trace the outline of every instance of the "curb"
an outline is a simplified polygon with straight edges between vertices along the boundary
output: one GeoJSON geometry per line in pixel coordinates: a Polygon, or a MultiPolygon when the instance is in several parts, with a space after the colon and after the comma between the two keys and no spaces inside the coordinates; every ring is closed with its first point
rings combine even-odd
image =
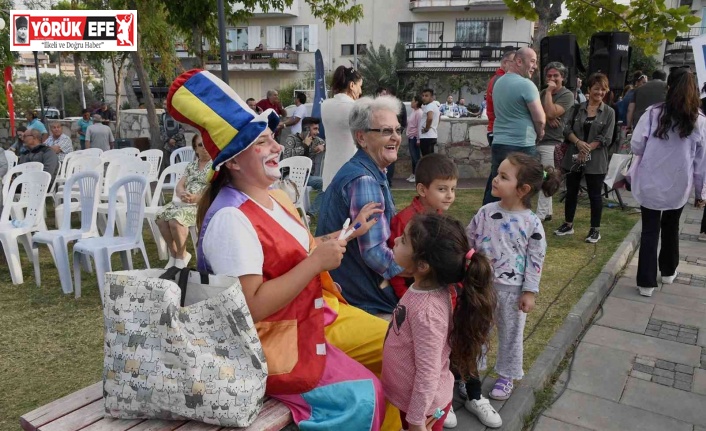
{"type": "Polygon", "coordinates": [[[513,395],[502,407],[499,412],[503,419],[503,425],[499,430],[514,431],[521,431],[524,426],[524,420],[531,412],[535,403],[535,391],[541,391],[549,379],[557,369],[569,348],[574,344],[583,330],[587,326],[618,275],[629,262],[639,245],[642,223],[638,221],[596,278],[586,290],[580,300],[575,304],[558,330],[523,379],[523,384],[517,387],[513,395]]]}

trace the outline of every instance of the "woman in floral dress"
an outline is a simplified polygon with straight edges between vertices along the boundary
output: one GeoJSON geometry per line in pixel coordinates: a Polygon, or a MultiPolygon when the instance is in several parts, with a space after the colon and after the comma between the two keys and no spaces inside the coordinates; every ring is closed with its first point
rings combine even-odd
{"type": "Polygon", "coordinates": [[[186,250],[186,244],[189,232],[189,227],[196,225],[196,218],[197,204],[207,183],[207,174],[211,167],[212,163],[209,153],[205,150],[201,136],[195,135],[191,142],[197,158],[186,167],[184,175],[177,184],[172,202],[163,207],[156,217],[156,222],[167,245],[170,256],[166,268],[174,266],[182,268],[187,266],[192,256],[186,250]]]}

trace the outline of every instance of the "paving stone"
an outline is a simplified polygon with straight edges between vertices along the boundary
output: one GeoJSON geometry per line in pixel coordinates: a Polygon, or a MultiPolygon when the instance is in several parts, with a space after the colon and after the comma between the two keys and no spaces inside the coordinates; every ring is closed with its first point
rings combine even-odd
{"type": "Polygon", "coordinates": [[[661,338],[667,340],[673,341],[677,341],[677,337],[672,335],[664,335],[660,334],[659,338],[661,338]]]}
{"type": "Polygon", "coordinates": [[[701,348],[694,346],[633,333],[631,333],[597,325],[595,325],[589,329],[584,337],[584,342],[630,352],[634,354],[639,355],[654,357],[672,362],[678,362],[687,365],[696,366],[700,364],[701,348]]]}
{"type": "Polygon", "coordinates": [[[657,361],[653,358],[638,356],[637,356],[635,360],[636,363],[646,365],[650,367],[654,367],[657,361]]]}
{"type": "Polygon", "coordinates": [[[659,330],[661,327],[661,325],[657,325],[649,324],[648,322],[647,330],[654,330],[659,331],[659,330]]]}
{"type": "Polygon", "coordinates": [[[659,335],[659,332],[655,330],[647,330],[646,332],[645,330],[645,335],[656,337],[660,336],[659,335]]]}
{"type": "MultiPolygon", "coordinates": [[[[706,397],[698,394],[652,383],[637,379],[630,378],[620,403],[641,408],[647,411],[678,419],[690,424],[706,426],[706,397]]],[[[629,427],[625,429],[641,429],[636,427],[629,427]]]]}
{"type": "Polygon", "coordinates": [[[655,366],[657,368],[665,370],[673,371],[675,368],[676,364],[672,362],[661,360],[657,360],[655,366]]]}
{"type": "Polygon", "coordinates": [[[706,370],[700,369],[696,369],[694,373],[693,378],[692,391],[699,394],[706,395],[706,370]]]}
{"type": "Polygon", "coordinates": [[[662,329],[660,331],[660,336],[665,335],[674,336],[678,336],[679,331],[678,330],[664,329],[664,327],[662,327],[662,329]]]}
{"type": "Polygon", "coordinates": [[[693,378],[692,375],[683,373],[676,372],[678,373],[675,373],[675,380],[680,381],[692,383],[691,382],[693,378]]]}
{"type": "Polygon", "coordinates": [[[695,337],[698,333],[698,330],[696,329],[689,328],[685,327],[682,327],[680,330],[680,334],[686,334],[695,335],[695,337]]]}
{"type": "Polygon", "coordinates": [[[663,285],[661,289],[662,293],[684,297],[686,297],[703,300],[706,299],[706,290],[701,287],[689,285],[679,284],[674,284],[670,285],[663,285]]]}
{"type": "Polygon", "coordinates": [[[671,323],[665,322],[663,322],[662,327],[664,329],[669,329],[678,330],[680,325],[671,323]]]}
{"type": "MultiPolygon", "coordinates": [[[[693,425],[641,408],[625,405],[571,390],[567,390],[544,415],[564,422],[573,424],[594,430],[614,430],[669,431],[693,431],[693,425]],[[581,405],[581,409],[576,408],[581,405]]],[[[629,379],[651,385],[651,383],[636,379],[629,379]]]]}
{"type": "Polygon", "coordinates": [[[653,367],[642,364],[637,363],[633,365],[633,370],[634,370],[646,373],[651,374],[653,373],[654,369],[653,367]]]}
{"type": "Polygon", "coordinates": [[[661,369],[654,369],[653,373],[653,376],[658,376],[668,378],[673,380],[675,375],[674,371],[672,371],[661,369]]]}
{"type": "Polygon", "coordinates": [[[643,380],[650,381],[652,377],[652,375],[647,373],[635,370],[632,370],[630,374],[631,377],[638,378],[643,380]]]}
{"type": "MultiPolygon", "coordinates": [[[[637,294],[633,282],[631,286],[617,284],[610,296],[614,297],[656,306],[668,306],[676,308],[701,312],[706,314],[706,303],[703,301],[695,301],[691,298],[671,294],[667,294],[656,289],[651,297],[644,297],[637,294]]],[[[668,322],[677,323],[683,323],[678,320],[670,320],[662,318],[668,322]]],[[[678,326],[665,329],[673,329],[678,330],[678,326]]]]}
{"type": "Polygon", "coordinates": [[[649,321],[650,324],[661,325],[662,323],[662,321],[657,319],[651,318],[649,321]]]}
{"type": "Polygon", "coordinates": [[[696,344],[696,337],[677,337],[677,341],[682,343],[689,344],[696,344]]]}
{"type": "MultiPolygon", "coordinates": [[[[612,401],[619,401],[629,374],[633,366],[634,354],[616,349],[582,342],[577,349],[572,371],[572,377],[567,388],[591,395],[599,396],[612,401]]],[[[645,365],[636,364],[645,367],[645,365]]]]}
{"type": "Polygon", "coordinates": [[[680,364],[677,364],[674,370],[680,373],[684,373],[687,374],[692,375],[694,371],[694,368],[692,367],[680,364]]]}
{"type": "Polygon", "coordinates": [[[652,381],[661,385],[670,386],[674,385],[674,379],[670,379],[665,377],[657,376],[653,376],[652,381]]]}
{"type": "Polygon", "coordinates": [[[554,419],[546,416],[542,416],[539,420],[536,426],[534,427],[534,431],[590,431],[589,429],[577,425],[571,424],[554,419]]]}
{"type": "Polygon", "coordinates": [[[616,298],[611,296],[607,298],[603,306],[604,313],[597,323],[599,325],[640,333],[644,333],[648,324],[649,318],[653,311],[655,305],[638,301],[633,301],[629,299],[616,298]]]}
{"type": "Polygon", "coordinates": [[[674,388],[686,391],[691,391],[691,382],[675,381],[673,388],[674,386],[674,388]]]}

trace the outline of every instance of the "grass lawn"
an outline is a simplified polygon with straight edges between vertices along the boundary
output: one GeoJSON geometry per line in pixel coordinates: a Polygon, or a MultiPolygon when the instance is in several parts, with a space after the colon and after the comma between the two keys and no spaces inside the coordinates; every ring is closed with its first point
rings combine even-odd
{"type": "MultiPolygon", "coordinates": [[[[40,247],[42,288],[36,287],[31,264],[20,246],[25,283],[18,286],[12,285],[3,255],[0,272],[0,431],[19,429],[19,416],[31,410],[100,380],[103,360],[103,328],[101,303],[93,274],[83,273],[82,297],[76,301],[73,295],[62,295],[57,272],[46,247],[40,247]]],[[[603,238],[596,246],[582,242],[588,230],[589,204],[585,200],[580,202],[576,218],[577,235],[561,238],[548,234],[548,250],[536,309],[528,317],[526,335],[536,326],[536,330],[525,344],[525,370],[529,369],[585,289],[590,284],[636,222],[638,216],[615,209],[604,209],[601,233],[603,238]],[[548,311],[542,321],[537,325],[539,317],[578,270],[584,267],[548,311]]],[[[450,213],[466,224],[480,206],[482,195],[481,190],[460,190],[450,213]]],[[[165,264],[158,260],[155,245],[149,230],[145,229],[144,236],[151,264],[156,268],[165,264]]],[[[398,210],[408,205],[414,195],[414,191],[395,190],[394,195],[398,210]]],[[[554,220],[546,224],[545,229],[550,232],[559,227],[564,206],[555,201],[554,220]]],[[[138,269],[144,266],[138,255],[132,259],[138,269]]],[[[50,207],[48,225],[54,226],[53,211],[50,207]]],[[[112,267],[120,269],[119,258],[115,254],[112,267]]]]}

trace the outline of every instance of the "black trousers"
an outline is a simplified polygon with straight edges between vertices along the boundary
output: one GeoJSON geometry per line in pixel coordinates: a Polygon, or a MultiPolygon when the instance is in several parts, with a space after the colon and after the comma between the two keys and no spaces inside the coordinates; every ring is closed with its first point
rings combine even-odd
{"type": "Polygon", "coordinates": [[[435,138],[421,138],[420,141],[420,148],[422,157],[428,154],[430,154],[434,153],[434,148],[437,143],[437,139],[435,138]]]}
{"type": "Polygon", "coordinates": [[[585,177],[590,202],[591,216],[591,222],[590,227],[599,228],[601,223],[602,211],[603,207],[602,202],[603,182],[605,178],[605,174],[584,174],[581,172],[569,172],[566,176],[566,187],[567,191],[565,201],[565,221],[569,223],[573,223],[578,201],[578,195],[582,176],[585,177]]]}
{"type": "Polygon", "coordinates": [[[676,271],[679,261],[679,221],[683,208],[662,211],[641,207],[642,228],[640,248],[639,249],[638,268],[636,280],[639,287],[657,287],[657,269],[659,269],[662,276],[672,276],[676,271]],[[657,248],[661,236],[661,245],[658,257],[657,248]]]}
{"type": "Polygon", "coordinates": [[[704,208],[704,213],[702,217],[701,225],[700,229],[700,233],[706,233],[706,208],[704,208]]]}

